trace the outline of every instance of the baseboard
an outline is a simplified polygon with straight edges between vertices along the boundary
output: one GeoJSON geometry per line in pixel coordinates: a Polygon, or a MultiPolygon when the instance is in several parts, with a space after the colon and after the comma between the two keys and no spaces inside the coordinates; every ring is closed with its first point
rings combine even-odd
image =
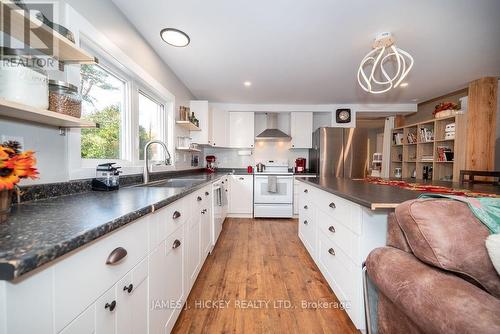
{"type": "Polygon", "coordinates": [[[253,214],[229,214],[228,212],[227,217],[230,218],[253,218],[253,214]]]}

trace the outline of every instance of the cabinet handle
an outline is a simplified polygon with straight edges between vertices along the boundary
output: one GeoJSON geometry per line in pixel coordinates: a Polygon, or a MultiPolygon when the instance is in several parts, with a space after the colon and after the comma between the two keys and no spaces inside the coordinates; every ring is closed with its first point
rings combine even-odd
{"type": "Polygon", "coordinates": [[[244,178],[242,177],[240,177],[239,180],[244,180],[244,178]]]}
{"type": "Polygon", "coordinates": [[[127,252],[124,248],[120,247],[117,247],[110,253],[106,261],[107,266],[108,265],[112,265],[116,264],[121,261],[121,260],[127,256],[127,252]]]}
{"type": "Polygon", "coordinates": [[[202,199],[199,195],[197,198],[197,201],[201,201],[202,199]]]}
{"type": "Polygon", "coordinates": [[[306,219],[303,223],[306,225],[308,225],[308,221],[306,219]]]}
{"type": "Polygon", "coordinates": [[[123,291],[127,291],[130,294],[132,292],[133,288],[133,284],[132,283],[127,286],[125,286],[123,287],[123,291]]]}
{"type": "Polygon", "coordinates": [[[331,248],[327,251],[332,255],[335,256],[336,255],[334,250],[335,249],[331,248]]]}
{"type": "Polygon", "coordinates": [[[306,209],[307,211],[308,207],[307,204],[306,206],[305,204],[304,209],[306,209]]]}
{"type": "Polygon", "coordinates": [[[116,301],[113,300],[111,303],[106,303],[105,305],[105,309],[109,309],[110,312],[114,311],[114,310],[116,307],[116,301]]]}
{"type": "Polygon", "coordinates": [[[336,207],[335,203],[333,202],[332,201],[329,205],[330,208],[335,209],[336,207]]]}
{"type": "Polygon", "coordinates": [[[225,188],[225,192],[228,192],[227,188],[226,190],[225,188]]]}
{"type": "Polygon", "coordinates": [[[304,193],[308,193],[308,189],[304,189],[304,193]]]}
{"type": "Polygon", "coordinates": [[[209,192],[205,192],[205,196],[208,196],[209,194],[209,192]]]}
{"type": "Polygon", "coordinates": [[[335,233],[336,231],[334,227],[335,226],[330,226],[328,229],[330,232],[335,233]]]}
{"type": "Polygon", "coordinates": [[[177,219],[181,217],[181,213],[179,211],[175,211],[173,214],[173,219],[177,219]]]}
{"type": "Polygon", "coordinates": [[[224,184],[224,181],[220,182],[223,184],[224,184]]]}
{"type": "Polygon", "coordinates": [[[176,249],[177,248],[181,245],[181,241],[177,239],[176,239],[173,244],[172,247],[172,249],[176,249]]]}
{"type": "Polygon", "coordinates": [[[201,211],[201,214],[205,214],[207,211],[207,209],[205,209],[201,211]]]}

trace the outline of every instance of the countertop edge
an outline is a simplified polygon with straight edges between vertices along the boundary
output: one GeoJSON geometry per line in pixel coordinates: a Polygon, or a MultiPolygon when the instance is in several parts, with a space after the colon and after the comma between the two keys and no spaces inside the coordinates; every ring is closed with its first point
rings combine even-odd
{"type": "Polygon", "coordinates": [[[324,191],[328,192],[332,194],[353,202],[371,210],[388,209],[395,208],[400,203],[376,203],[365,201],[356,197],[347,194],[343,192],[339,191],[326,187],[324,187],[316,183],[309,181],[308,178],[296,178],[300,181],[324,191]],[[384,207],[380,207],[379,205],[384,205],[384,207]],[[385,207],[386,205],[390,205],[390,207],[385,207]]]}
{"type": "Polygon", "coordinates": [[[133,211],[104,223],[98,227],[84,232],[76,237],[46,248],[43,253],[39,253],[19,258],[17,261],[11,260],[0,262],[0,280],[11,281],[17,279],[34,270],[46,265],[59,258],[77,250],[89,243],[97,240],[121,228],[134,222],[139,219],[176,201],[220,179],[229,173],[218,176],[211,180],[205,181],[182,192],[133,211]]]}

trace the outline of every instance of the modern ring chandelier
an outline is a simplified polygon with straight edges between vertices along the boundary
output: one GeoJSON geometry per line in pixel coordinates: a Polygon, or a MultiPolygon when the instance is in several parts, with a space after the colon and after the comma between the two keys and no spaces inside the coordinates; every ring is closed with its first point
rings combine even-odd
{"type": "Polygon", "coordinates": [[[394,39],[391,33],[386,33],[379,34],[373,44],[373,50],[368,53],[363,59],[359,67],[357,76],[360,86],[367,92],[374,94],[381,94],[399,86],[410,71],[414,63],[413,57],[407,52],[394,46],[394,39]],[[389,73],[384,66],[392,60],[396,62],[396,68],[389,73]]]}

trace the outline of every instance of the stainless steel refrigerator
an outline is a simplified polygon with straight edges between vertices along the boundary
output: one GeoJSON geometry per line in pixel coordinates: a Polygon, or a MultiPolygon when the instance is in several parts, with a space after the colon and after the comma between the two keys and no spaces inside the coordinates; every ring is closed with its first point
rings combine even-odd
{"type": "Polygon", "coordinates": [[[309,150],[309,157],[310,161],[309,166],[310,170],[320,176],[329,176],[351,178],[364,178],[368,169],[369,160],[368,153],[368,128],[340,128],[324,127],[316,130],[313,134],[313,148],[309,150]]]}

